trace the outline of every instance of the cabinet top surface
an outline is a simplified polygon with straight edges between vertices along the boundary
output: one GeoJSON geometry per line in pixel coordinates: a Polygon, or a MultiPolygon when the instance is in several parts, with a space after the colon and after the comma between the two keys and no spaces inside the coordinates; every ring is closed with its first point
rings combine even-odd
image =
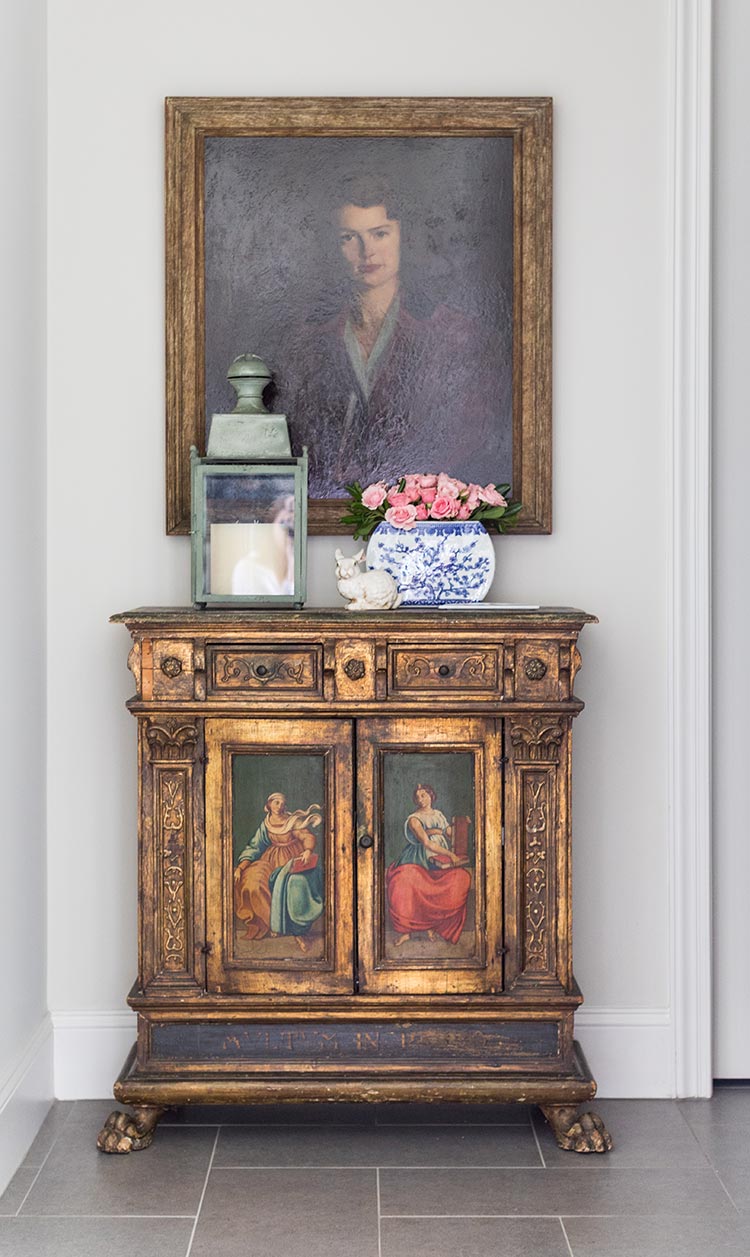
{"type": "Polygon", "coordinates": [[[246,630],[261,628],[281,630],[332,627],[350,629],[356,633],[357,627],[396,630],[432,629],[439,627],[482,630],[482,626],[500,629],[563,626],[571,628],[598,622],[595,616],[575,608],[567,607],[509,608],[478,610],[442,608],[407,608],[381,612],[349,612],[342,607],[295,610],[287,608],[259,610],[253,608],[235,609],[203,608],[188,607],[142,607],[112,615],[111,622],[136,627],[162,627],[190,629],[197,633],[218,628],[246,630]]]}

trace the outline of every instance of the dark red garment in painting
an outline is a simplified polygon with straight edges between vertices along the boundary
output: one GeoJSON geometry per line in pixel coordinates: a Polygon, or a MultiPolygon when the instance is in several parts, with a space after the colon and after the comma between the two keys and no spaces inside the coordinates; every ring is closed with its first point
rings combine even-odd
{"type": "Polygon", "coordinates": [[[394,929],[400,934],[432,930],[453,944],[458,942],[465,923],[468,897],[471,881],[468,871],[462,868],[439,870],[427,869],[417,864],[390,865],[386,871],[386,884],[390,914],[394,929]]]}

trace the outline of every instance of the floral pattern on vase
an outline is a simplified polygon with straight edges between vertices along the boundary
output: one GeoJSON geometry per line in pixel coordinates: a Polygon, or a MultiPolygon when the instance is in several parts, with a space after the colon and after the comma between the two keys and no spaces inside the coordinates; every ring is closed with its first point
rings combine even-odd
{"type": "Polygon", "coordinates": [[[402,605],[448,605],[482,601],[490,587],[495,571],[495,555],[491,539],[485,527],[477,521],[427,521],[415,523],[409,530],[381,522],[371,536],[367,549],[367,566],[371,569],[383,569],[389,572],[397,582],[402,605]]]}

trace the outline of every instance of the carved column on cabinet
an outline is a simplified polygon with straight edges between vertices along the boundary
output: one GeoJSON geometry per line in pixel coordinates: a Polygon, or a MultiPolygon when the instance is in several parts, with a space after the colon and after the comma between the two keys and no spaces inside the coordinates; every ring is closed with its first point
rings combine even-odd
{"type": "Polygon", "coordinates": [[[141,972],[144,989],[157,987],[204,989],[203,939],[195,936],[203,917],[203,796],[202,773],[195,770],[203,761],[203,721],[177,716],[147,717],[142,723],[142,745],[144,794],[142,818],[141,951],[141,972]]]}
{"type": "Polygon", "coordinates": [[[567,901],[569,874],[569,775],[570,719],[558,715],[522,714],[507,719],[508,782],[506,832],[516,836],[506,852],[510,914],[509,931],[512,941],[508,957],[508,979],[511,986],[525,983],[569,987],[571,979],[570,962],[570,925],[567,901]]]}

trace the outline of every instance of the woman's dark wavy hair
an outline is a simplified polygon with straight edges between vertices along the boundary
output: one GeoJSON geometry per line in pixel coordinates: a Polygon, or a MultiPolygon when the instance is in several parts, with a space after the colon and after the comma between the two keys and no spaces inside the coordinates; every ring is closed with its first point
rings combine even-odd
{"type": "Polygon", "coordinates": [[[433,787],[426,783],[418,783],[414,790],[413,799],[414,804],[418,804],[418,799],[417,797],[418,791],[423,790],[429,793],[431,797],[431,806],[434,806],[437,797],[437,793],[433,787]]]}
{"type": "Polygon", "coordinates": [[[402,197],[382,173],[365,173],[349,176],[342,180],[337,189],[335,208],[339,209],[344,205],[352,205],[363,208],[384,205],[388,218],[401,222],[404,216],[404,205],[402,197]]]}

